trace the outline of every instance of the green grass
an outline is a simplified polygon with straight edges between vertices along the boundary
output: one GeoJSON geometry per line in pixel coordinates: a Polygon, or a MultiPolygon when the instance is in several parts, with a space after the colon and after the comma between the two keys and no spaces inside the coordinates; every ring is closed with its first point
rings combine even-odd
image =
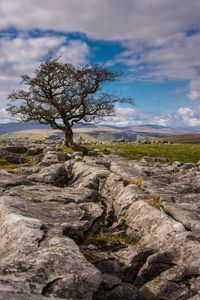
{"type": "Polygon", "coordinates": [[[0,169],[9,170],[16,169],[14,168],[18,168],[23,165],[20,164],[17,164],[9,163],[6,159],[2,158],[0,158],[0,169]]]}
{"type": "Polygon", "coordinates": [[[139,241],[130,237],[126,237],[121,235],[115,235],[107,234],[103,232],[99,232],[98,234],[94,236],[87,240],[85,244],[88,244],[86,245],[92,244],[98,247],[104,246],[109,243],[111,244],[114,243],[119,243],[133,245],[137,244],[139,241]]]}
{"type": "Polygon", "coordinates": [[[30,166],[34,166],[36,163],[36,159],[34,158],[38,155],[29,155],[25,153],[26,154],[21,154],[21,156],[28,159],[28,162],[30,166]]]}
{"type": "Polygon", "coordinates": [[[59,149],[59,151],[71,154],[73,154],[74,150],[67,146],[61,146],[59,149]]]}
{"type": "Polygon", "coordinates": [[[119,152],[119,155],[127,159],[132,160],[139,160],[143,158],[144,156],[148,156],[157,157],[155,156],[163,157],[167,158],[170,162],[177,161],[195,163],[199,161],[200,159],[200,144],[177,144],[167,145],[169,144],[159,145],[147,144],[139,145],[131,143],[127,144],[119,145],[111,145],[113,144],[106,145],[102,145],[94,146],[99,149],[104,148],[110,148],[117,149],[123,152],[123,154],[119,152]]]}
{"type": "Polygon", "coordinates": [[[80,249],[82,254],[85,258],[85,259],[91,263],[94,263],[95,262],[95,258],[93,254],[89,251],[88,250],[80,249]]]}
{"type": "MultiPolygon", "coordinates": [[[[0,158],[0,169],[8,170],[12,170],[23,166],[23,164],[19,164],[13,163],[8,162],[5,158],[0,158]]],[[[30,166],[34,166],[36,164],[35,157],[36,156],[25,154],[21,154],[21,156],[26,158],[28,159],[28,163],[30,166]]]]}

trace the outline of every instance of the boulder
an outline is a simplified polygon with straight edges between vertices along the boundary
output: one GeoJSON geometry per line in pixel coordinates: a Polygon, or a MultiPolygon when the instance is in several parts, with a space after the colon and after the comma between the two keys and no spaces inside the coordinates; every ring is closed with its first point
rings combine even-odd
{"type": "Polygon", "coordinates": [[[74,176],[73,177],[73,182],[72,184],[74,188],[80,188],[84,187],[93,189],[95,190],[99,190],[103,186],[105,181],[107,177],[110,173],[104,166],[92,166],[82,162],[76,162],[73,167],[72,171],[74,176]]]}
{"type": "Polygon", "coordinates": [[[7,153],[9,154],[4,154],[3,157],[9,162],[15,164],[24,164],[29,162],[29,159],[20,155],[21,154],[7,153]]]}
{"type": "MultiPolygon", "coordinates": [[[[75,299],[91,299],[94,292],[98,290],[101,282],[101,274],[96,268],[86,261],[80,252],[79,248],[73,240],[67,236],[68,230],[73,228],[75,224],[78,233],[82,230],[88,229],[94,225],[95,218],[99,218],[103,214],[103,210],[100,203],[84,202],[79,205],[72,201],[73,196],[65,190],[65,194],[59,195],[59,189],[55,187],[37,186],[31,187],[23,187],[13,188],[0,198],[0,229],[1,241],[0,254],[1,258],[0,271],[0,294],[4,295],[4,299],[23,299],[27,294],[27,299],[34,299],[34,295],[38,295],[38,299],[43,299],[42,296],[50,298],[75,299]]],[[[87,196],[83,197],[83,190],[79,190],[79,196],[83,201],[87,201],[87,196]]]]}
{"type": "Polygon", "coordinates": [[[49,152],[46,152],[44,156],[43,155],[42,159],[40,163],[40,166],[50,166],[50,165],[58,163],[63,162],[71,158],[71,155],[67,153],[59,152],[47,151],[49,152]]]}
{"type": "Polygon", "coordinates": [[[2,147],[0,150],[2,152],[7,152],[12,153],[23,154],[27,152],[27,147],[23,145],[11,145],[13,146],[2,147]]]}
{"type": "Polygon", "coordinates": [[[68,179],[67,173],[65,168],[64,164],[56,164],[46,167],[42,168],[39,172],[28,176],[27,179],[34,182],[41,182],[45,183],[50,184],[61,187],[65,187],[67,185],[68,179]]]}
{"type": "Polygon", "coordinates": [[[38,147],[37,145],[35,146],[33,148],[33,146],[29,148],[28,147],[27,154],[30,155],[38,155],[43,152],[43,147],[41,146],[42,147],[38,147]]]}

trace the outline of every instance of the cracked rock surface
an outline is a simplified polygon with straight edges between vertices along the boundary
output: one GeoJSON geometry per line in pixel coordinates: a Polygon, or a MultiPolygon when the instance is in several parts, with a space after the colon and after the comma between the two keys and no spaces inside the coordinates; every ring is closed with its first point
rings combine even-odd
{"type": "Polygon", "coordinates": [[[55,147],[51,145],[51,152],[37,144],[13,146],[6,150],[12,152],[29,151],[39,156],[37,165],[30,167],[26,166],[12,171],[0,170],[0,299],[9,300],[81,299],[92,300],[148,299],[193,300],[200,299],[200,168],[198,164],[169,163],[165,160],[146,158],[140,161],[127,161],[114,155],[76,158],[56,152],[55,147]]]}

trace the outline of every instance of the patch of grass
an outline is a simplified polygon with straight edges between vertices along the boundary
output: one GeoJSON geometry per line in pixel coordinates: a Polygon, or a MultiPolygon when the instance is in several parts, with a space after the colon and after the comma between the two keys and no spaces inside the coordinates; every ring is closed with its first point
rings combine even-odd
{"type": "Polygon", "coordinates": [[[127,144],[119,145],[108,144],[110,145],[96,145],[95,147],[99,149],[104,148],[110,148],[119,150],[125,153],[119,153],[119,155],[127,159],[132,160],[139,160],[146,156],[150,156],[155,157],[157,156],[167,158],[169,162],[178,161],[186,163],[188,162],[193,163],[197,163],[200,159],[200,144],[162,144],[155,145],[153,144],[144,144],[140,145],[132,143],[127,144]]]}
{"type": "Polygon", "coordinates": [[[134,184],[136,185],[141,189],[145,188],[144,187],[144,182],[142,178],[138,177],[133,177],[128,180],[128,184],[134,184]]]}
{"type": "Polygon", "coordinates": [[[28,163],[30,166],[34,166],[36,164],[36,160],[35,157],[37,156],[33,155],[24,154],[20,155],[23,156],[23,157],[28,159],[28,163]]]}
{"type": "Polygon", "coordinates": [[[138,240],[134,239],[133,238],[120,235],[115,235],[107,234],[102,231],[96,235],[88,239],[86,242],[87,246],[88,244],[92,244],[98,247],[105,246],[106,244],[119,243],[125,244],[134,245],[138,243],[138,240]]]}
{"type": "Polygon", "coordinates": [[[2,158],[0,158],[0,169],[9,170],[15,169],[20,167],[22,166],[21,164],[17,164],[9,163],[6,159],[2,158]]]}
{"type": "Polygon", "coordinates": [[[66,153],[73,154],[74,150],[67,146],[63,146],[59,148],[58,151],[65,152],[66,153]]]}
{"type": "MultiPolygon", "coordinates": [[[[0,169],[8,170],[12,170],[23,166],[23,164],[13,163],[8,162],[4,157],[0,158],[0,169]]],[[[21,156],[28,159],[28,163],[30,166],[34,166],[36,163],[35,156],[30,155],[26,154],[21,154],[21,156]]]]}
{"type": "Polygon", "coordinates": [[[160,195],[157,193],[153,193],[147,198],[143,199],[144,201],[150,204],[150,205],[160,209],[162,206],[160,202],[160,195]]]}
{"type": "Polygon", "coordinates": [[[90,251],[82,249],[80,249],[82,254],[85,258],[86,260],[92,263],[95,261],[95,257],[94,256],[90,251]]]}

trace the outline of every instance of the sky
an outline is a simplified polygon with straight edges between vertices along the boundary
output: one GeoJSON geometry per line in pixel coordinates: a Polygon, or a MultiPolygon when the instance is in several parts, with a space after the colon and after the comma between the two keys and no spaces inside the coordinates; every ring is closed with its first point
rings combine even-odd
{"type": "Polygon", "coordinates": [[[5,109],[7,104],[7,97],[11,90],[19,87],[20,75],[24,73],[32,74],[41,62],[51,56],[61,56],[62,61],[72,63],[80,67],[86,64],[98,64],[111,70],[122,72],[121,78],[104,88],[123,97],[132,97],[135,101],[136,106],[120,105],[116,106],[116,116],[105,120],[105,124],[114,124],[120,126],[125,126],[145,124],[155,124],[163,126],[180,127],[193,127],[200,126],[200,0],[46,0],[0,0],[0,122],[5,122],[10,119],[5,109]]]}

